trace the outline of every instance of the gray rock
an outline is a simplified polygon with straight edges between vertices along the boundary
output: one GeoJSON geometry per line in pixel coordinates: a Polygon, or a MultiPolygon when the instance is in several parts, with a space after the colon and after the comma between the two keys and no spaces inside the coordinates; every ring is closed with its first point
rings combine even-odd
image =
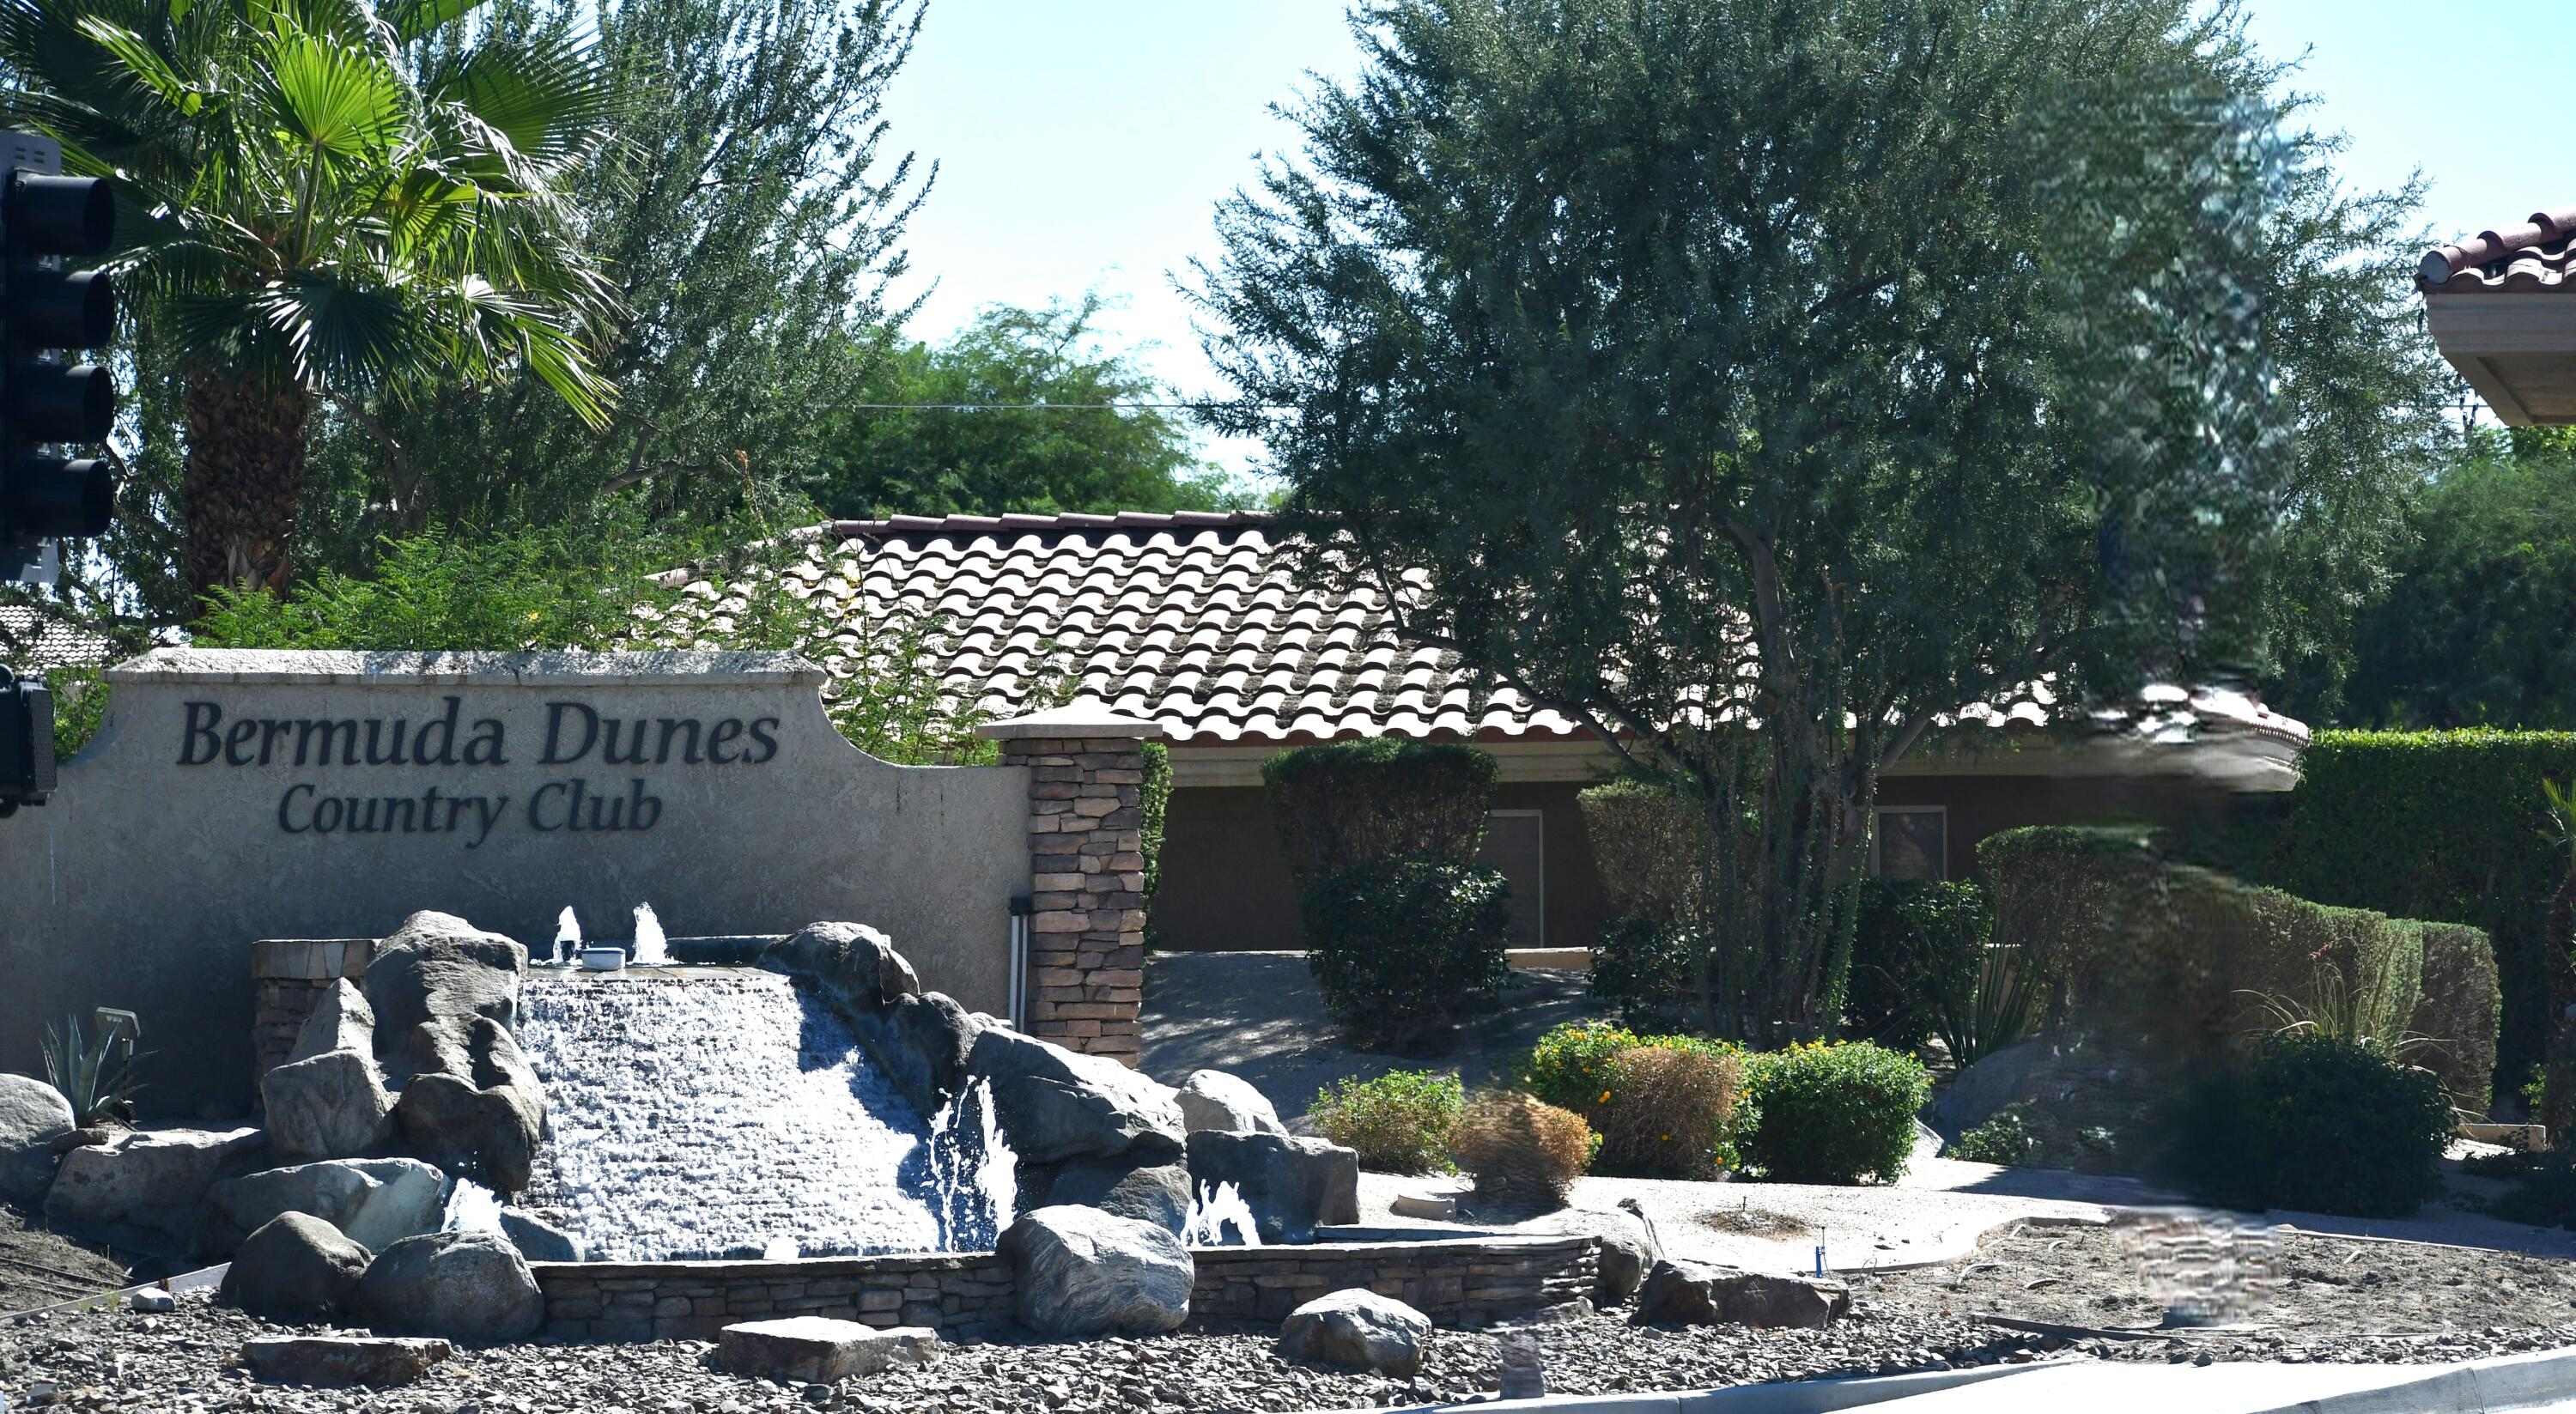
{"type": "Polygon", "coordinates": [[[403,1142],[450,1174],[471,1174],[497,1192],[518,1192],[528,1185],[528,1175],[536,1164],[536,1148],[547,1118],[537,1099],[511,1083],[483,1089],[450,1074],[423,1074],[402,1088],[402,1099],[394,1103],[394,1126],[402,1129],[403,1142]]]}
{"type": "Polygon", "coordinates": [[[1311,1241],[1315,1226],[1357,1222],[1358,1162],[1356,1152],[1322,1139],[1202,1129],[1187,1136],[1187,1164],[1192,1183],[1202,1191],[1227,1182],[1236,1186],[1255,1217],[1263,1243],[1311,1241]]]}
{"type": "Polygon", "coordinates": [[[343,977],[327,992],[301,1027],[287,1060],[300,1061],[336,1050],[354,1050],[373,1055],[374,1015],[357,983],[343,977]]]}
{"type": "Polygon", "coordinates": [[[384,1143],[392,1131],[395,1100],[385,1087],[372,1055],[364,1049],[331,1049],[275,1067],[261,1079],[261,1092],[271,1141],[281,1157],[300,1159],[350,1157],[367,1153],[384,1143]]]}
{"type": "Polygon", "coordinates": [[[206,1248],[218,1252],[231,1250],[243,1236],[285,1212],[302,1212],[329,1222],[349,1238],[372,1251],[439,1227],[450,1185],[444,1172],[417,1159],[336,1160],[271,1169],[219,1181],[212,1186],[206,1248]]]}
{"type": "Polygon", "coordinates": [[[58,1173],[46,1196],[44,1211],[50,1223],[80,1234],[123,1243],[166,1256],[189,1256],[202,1225],[208,1192],[218,1179],[241,1170],[267,1151],[261,1130],[247,1128],[231,1130],[162,1129],[118,1134],[104,1144],[75,1147],[63,1155],[58,1173]]]}
{"type": "Polygon", "coordinates": [[[1110,1215],[1094,1208],[1061,1205],[1041,1208],[1020,1217],[996,1243],[1015,1280],[1015,1314],[1020,1324],[1043,1336],[1085,1337],[1116,1333],[1140,1334],[1176,1330],[1187,1318],[1195,1265],[1177,1237],[1160,1226],[1110,1215]]]}
{"type": "Polygon", "coordinates": [[[1661,1255],[1650,1229],[1641,1216],[1622,1211],[1567,1209],[1521,1226],[1520,1232],[1581,1234],[1596,1238],[1600,1244],[1599,1261],[1591,1300],[1596,1308],[1605,1309],[1622,1304],[1640,1289],[1646,1275],[1661,1255]]]}
{"type": "Polygon", "coordinates": [[[1001,1131],[1024,1164],[1048,1164],[1076,1158],[1119,1159],[1152,1162],[1179,1156],[1185,1133],[1174,1091],[1110,1058],[1082,1055],[1010,1030],[988,1029],[976,1037],[967,1064],[968,1079],[989,1083],[1001,1131]]]}
{"type": "Polygon", "coordinates": [[[816,978],[839,997],[864,1011],[891,1004],[901,997],[919,994],[921,989],[916,972],[882,932],[862,924],[847,922],[816,922],[776,944],[764,960],[774,959],[778,969],[816,978]]]}
{"type": "Polygon", "coordinates": [[[244,1344],[242,1361],[262,1378],[288,1384],[389,1386],[410,1382],[450,1355],[453,1349],[447,1340],[408,1337],[310,1336],[251,1339],[244,1344]]]}
{"type": "Polygon", "coordinates": [[[584,1248],[578,1238],[522,1209],[504,1206],[499,1217],[503,1233],[529,1262],[577,1262],[585,1260],[584,1248]]]}
{"type": "Polygon", "coordinates": [[[1284,1358],[1302,1363],[1368,1371],[1410,1381],[1420,1370],[1423,1342],[1433,1328],[1429,1317],[1400,1300],[1358,1287],[1321,1296],[1294,1309],[1284,1322],[1278,1348],[1284,1358]]]}
{"type": "Polygon", "coordinates": [[[487,1019],[506,1029],[515,1024],[520,980],[526,964],[526,950],[505,936],[483,932],[453,915],[426,911],[412,914],[394,934],[378,942],[364,976],[363,994],[375,1017],[375,1050],[390,1085],[403,1086],[415,1075],[437,1072],[462,1077],[472,1075],[471,1035],[475,1018],[487,1019]]]}
{"type": "Polygon", "coordinates": [[[1820,1329],[1849,1312],[1848,1288],[1840,1281],[1746,1272],[1720,1265],[1667,1258],[1657,1262],[1645,1281],[1633,1319],[1637,1323],[1701,1325],[1736,1324],[1760,1328],[1790,1327],[1820,1329]]]}
{"type": "Polygon", "coordinates": [[[930,1364],[938,1358],[941,1347],[935,1330],[924,1327],[875,1328],[853,1321],[812,1316],[742,1322],[721,1328],[715,1362],[725,1370],[748,1377],[821,1384],[848,1378],[874,1375],[894,1366],[930,1364]]]}
{"type": "Polygon", "coordinates": [[[1175,1094],[1189,1131],[1212,1130],[1288,1135],[1289,1131],[1268,1099],[1248,1082],[1221,1070],[1201,1069],[1188,1077],[1175,1094]]]}
{"type": "Polygon", "coordinates": [[[1184,1231],[1191,1205],[1191,1184],[1188,1169],[1180,1163],[1132,1166],[1113,1161],[1077,1160],[1063,1164],[1042,1200],[1045,1205],[1087,1205],[1117,1216],[1152,1223],[1178,1235],[1184,1231]]]}
{"type": "Polygon", "coordinates": [[[165,1314],[175,1309],[176,1299],[170,1291],[157,1287],[145,1287],[133,1291],[128,1298],[128,1307],[138,1313],[155,1314],[165,1314]]]}
{"type": "Polygon", "coordinates": [[[370,1252],[321,1219],[301,1212],[286,1212],[263,1225],[240,1244],[218,1290],[222,1299],[255,1316],[285,1324],[328,1323],[344,1310],[369,1265],[370,1252]]]}
{"type": "Polygon", "coordinates": [[[23,1075],[0,1073],[0,1199],[33,1207],[41,1203],[53,1179],[60,1150],[55,1146],[66,1136],[76,1132],[76,1116],[68,1101],[48,1083],[23,1075]]]}
{"type": "Polygon", "coordinates": [[[1925,1108],[1924,1117],[1944,1141],[1955,1141],[1964,1131],[1984,1122],[2008,1103],[2021,1096],[2035,1068],[2052,1056],[2053,1043],[2036,1037],[1994,1052],[1957,1071],[1950,1081],[1939,1088],[1925,1108]]]}
{"type": "Polygon", "coordinates": [[[455,1231],[405,1238],[377,1255],[355,1293],[352,1309],[372,1328],[382,1333],[432,1335],[467,1344],[498,1344],[525,1339],[542,1326],[544,1299],[524,1258],[501,1232],[455,1231]]]}

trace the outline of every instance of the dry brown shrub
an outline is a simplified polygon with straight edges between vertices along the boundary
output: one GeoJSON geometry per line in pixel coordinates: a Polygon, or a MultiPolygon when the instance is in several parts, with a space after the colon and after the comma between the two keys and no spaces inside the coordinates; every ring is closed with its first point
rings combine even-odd
{"type": "Polygon", "coordinates": [[[1654,1046],[1636,1046],[1620,1051],[1612,1062],[1611,1090],[1596,1116],[1601,1138],[1596,1166],[1602,1171],[1633,1176],[1714,1179],[1721,1167],[1720,1147],[1740,1091],[1743,1064],[1735,1054],[1654,1046]]]}
{"type": "Polygon", "coordinates": [[[1451,1141],[1458,1164],[1475,1179],[1475,1198],[1488,1211],[1552,1211],[1566,1206],[1574,1179],[1586,1170],[1598,1141],[1581,1116],[1517,1092],[1482,1090],[1471,1095],[1451,1141]]]}

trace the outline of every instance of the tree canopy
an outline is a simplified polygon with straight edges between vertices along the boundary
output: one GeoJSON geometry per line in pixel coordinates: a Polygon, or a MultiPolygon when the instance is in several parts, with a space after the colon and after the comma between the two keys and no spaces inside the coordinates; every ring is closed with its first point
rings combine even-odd
{"type": "Polygon", "coordinates": [[[2576,728],[2576,429],[2482,429],[2465,455],[2449,463],[2414,496],[2387,584],[2358,612],[2350,675],[2342,681],[2339,705],[2316,704],[2352,726],[2576,728]]]}
{"type": "Polygon", "coordinates": [[[1173,396],[1128,353],[1104,348],[1094,326],[1102,304],[1096,296],[1038,309],[990,307],[943,345],[915,342],[870,360],[851,409],[827,411],[807,493],[837,517],[920,514],[1212,509],[1240,504],[1244,497],[1221,472],[1196,459],[1186,411],[1161,405],[1173,396]]]}
{"type": "Polygon", "coordinates": [[[2181,1],[1380,0],[1356,14],[1367,64],[1294,110],[1304,149],[1222,210],[1223,257],[1201,275],[1211,354],[1244,394],[1223,424],[1263,436],[1318,575],[1385,591],[1406,634],[1592,726],[1698,801],[1710,822],[1708,999],[1718,1026],[1821,1025],[1839,973],[1876,775],[1964,710],[2047,680],[2065,711],[2153,676],[2242,671],[2348,616],[2397,493],[2435,434],[2433,363],[2400,275],[2408,194],[2351,196],[2335,186],[2322,141],[2284,133],[2268,68],[2232,26],[2181,1]]]}

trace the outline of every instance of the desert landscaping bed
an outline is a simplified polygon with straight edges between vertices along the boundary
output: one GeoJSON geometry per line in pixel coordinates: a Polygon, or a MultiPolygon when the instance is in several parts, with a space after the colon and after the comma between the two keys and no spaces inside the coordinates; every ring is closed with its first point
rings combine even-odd
{"type": "MultiPolygon", "coordinates": [[[[950,1348],[936,1364],[823,1386],[782,1385],[725,1374],[709,1366],[707,1341],[664,1341],[641,1345],[537,1344],[459,1351],[408,1386],[384,1390],[304,1388],[261,1381],[237,1362],[245,1339],[292,1333],[193,1295],[166,1316],[111,1310],[53,1314],[0,1326],[0,1388],[32,1407],[95,1410],[435,1411],[439,1414],[502,1414],[784,1410],[826,1407],[872,1411],[1149,1411],[1304,1410],[1461,1398],[1497,1387],[1496,1342],[1491,1334],[1435,1330],[1426,1343],[1423,1373],[1415,1383],[1302,1367],[1278,1357],[1271,1334],[1183,1334],[1083,1342],[1010,1342],[950,1348]]],[[[1566,1392],[1673,1389],[2031,1359],[2056,1342],[1959,1318],[1867,1306],[1828,1330],[1638,1329],[1611,1315],[1534,1328],[1551,1389],[1566,1392]]]]}
{"type": "Polygon", "coordinates": [[[1854,1297],[1931,1316],[1999,1316],[2069,1327],[2136,1332],[2160,1325],[2168,1292],[2218,1293],[2209,1328],[2163,1333],[2145,1339],[2077,1338],[2074,1348],[2101,1357],[2160,1361],[2198,1358],[2357,1362],[2445,1362],[2576,1344],[2576,1263],[2511,1252],[2246,1229],[2233,1242],[2177,1245],[2166,1220],[2150,1218],[2099,1226],[2016,1224],[1987,1237],[1969,1261],[1853,1279],[1854,1297]]]}

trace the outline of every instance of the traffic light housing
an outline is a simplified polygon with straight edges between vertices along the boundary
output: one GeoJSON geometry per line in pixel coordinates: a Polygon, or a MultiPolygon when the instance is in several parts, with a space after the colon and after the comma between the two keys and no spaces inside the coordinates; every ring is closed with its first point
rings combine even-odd
{"type": "MultiPolygon", "coordinates": [[[[66,269],[66,260],[104,253],[113,244],[115,221],[112,193],[102,179],[61,176],[59,147],[47,138],[0,132],[0,508],[0,548],[12,578],[49,580],[53,539],[101,534],[112,518],[116,482],[106,461],[78,454],[80,447],[107,442],[116,413],[110,372],[98,363],[67,361],[61,352],[102,348],[113,340],[116,313],[113,283],[103,273],[66,269]]],[[[0,791],[8,790],[6,748],[0,745],[0,791]]]]}

